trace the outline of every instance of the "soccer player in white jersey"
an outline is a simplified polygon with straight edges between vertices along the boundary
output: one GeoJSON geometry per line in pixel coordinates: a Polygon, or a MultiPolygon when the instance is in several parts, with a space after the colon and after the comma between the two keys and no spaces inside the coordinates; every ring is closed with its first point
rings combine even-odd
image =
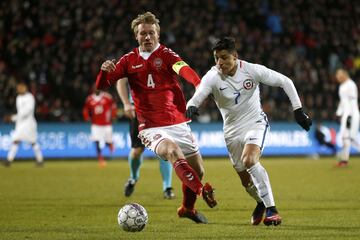
{"type": "Polygon", "coordinates": [[[35,101],[34,97],[28,90],[27,85],[23,82],[19,82],[16,87],[18,95],[16,98],[16,104],[17,114],[11,116],[11,120],[15,122],[15,130],[12,136],[13,139],[7,156],[7,160],[3,162],[5,166],[10,166],[14,159],[18,150],[18,146],[21,141],[29,142],[32,146],[36,159],[36,166],[43,166],[43,156],[40,149],[39,145],[36,141],[37,137],[37,124],[34,115],[35,105],[35,101]]]}
{"type": "Polygon", "coordinates": [[[360,144],[357,140],[358,133],[359,127],[359,116],[358,97],[358,93],[357,86],[353,80],[349,76],[348,72],[343,69],[338,69],[336,72],[336,79],[340,86],[338,91],[340,100],[336,113],[337,116],[340,117],[340,134],[343,143],[342,148],[339,154],[339,160],[336,166],[343,167],[348,165],[349,158],[351,145],[355,147],[360,152],[360,144]]]}
{"type": "Polygon", "coordinates": [[[211,93],[221,113],[224,123],[223,129],[226,143],[229,153],[230,159],[241,180],[242,184],[250,195],[257,201],[257,205],[252,215],[251,221],[253,225],[258,225],[262,220],[265,225],[279,225],[282,219],[276,208],[274,199],[268,175],[265,169],[259,161],[264,145],[265,138],[269,130],[269,125],[266,114],[263,112],[260,101],[259,84],[262,83],[267,85],[281,87],[290,99],[295,115],[295,119],[299,125],[308,131],[311,125],[311,120],[303,111],[299,97],[292,81],[284,75],[257,64],[253,64],[239,59],[235,46],[235,40],[229,37],[225,37],[217,41],[213,49],[216,65],[212,67],[202,79],[200,85],[193,96],[187,104],[186,116],[192,118],[198,114],[198,108],[211,93]],[[263,214],[265,213],[265,217],[263,221],[263,214]]]}

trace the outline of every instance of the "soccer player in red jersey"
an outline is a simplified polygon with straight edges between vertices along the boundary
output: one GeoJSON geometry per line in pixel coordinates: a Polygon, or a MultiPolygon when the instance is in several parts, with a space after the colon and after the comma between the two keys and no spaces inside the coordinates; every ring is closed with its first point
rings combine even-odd
{"type": "Polygon", "coordinates": [[[188,66],[174,51],[159,43],[160,30],[159,21],[153,13],[147,12],[133,20],[131,26],[139,46],[123,56],[116,62],[108,60],[101,65],[101,70],[97,76],[96,85],[99,90],[108,87],[123,78],[128,78],[130,89],[139,123],[139,136],[145,146],[153,151],[163,159],[169,160],[172,164],[177,175],[183,184],[183,204],[178,210],[179,217],[186,217],[198,223],[207,223],[207,219],[194,208],[197,195],[201,195],[210,208],[217,204],[212,187],[209,183],[203,185],[201,181],[204,173],[203,161],[187,123],[189,119],[185,117],[186,103],[177,79],[177,74],[195,86],[199,85],[200,79],[193,69],[188,66]]]}
{"type": "Polygon", "coordinates": [[[83,109],[83,116],[85,121],[91,121],[91,139],[95,142],[98,160],[99,160],[99,167],[105,167],[106,163],[102,155],[100,143],[103,141],[109,148],[112,153],[114,150],[112,135],[112,121],[116,116],[116,105],[113,100],[112,96],[108,93],[99,90],[95,90],[92,94],[88,96],[85,102],[83,109]]]}

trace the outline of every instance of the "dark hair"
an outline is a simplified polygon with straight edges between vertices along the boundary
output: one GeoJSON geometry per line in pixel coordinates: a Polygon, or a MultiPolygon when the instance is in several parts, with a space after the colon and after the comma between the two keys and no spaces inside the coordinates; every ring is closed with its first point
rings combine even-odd
{"type": "Polygon", "coordinates": [[[224,37],[222,38],[217,40],[212,48],[212,51],[225,50],[229,51],[230,52],[236,52],[235,41],[236,40],[232,37],[224,37]]]}

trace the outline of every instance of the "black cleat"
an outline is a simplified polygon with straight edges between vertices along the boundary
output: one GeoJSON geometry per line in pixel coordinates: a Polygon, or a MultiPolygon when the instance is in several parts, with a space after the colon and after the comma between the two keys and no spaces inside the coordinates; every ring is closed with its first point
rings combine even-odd
{"type": "Polygon", "coordinates": [[[135,187],[136,181],[132,179],[127,179],[129,180],[125,183],[124,188],[124,195],[127,197],[131,196],[135,189],[135,187]]]}
{"type": "Polygon", "coordinates": [[[11,166],[11,162],[7,160],[3,160],[5,161],[1,161],[3,166],[6,167],[10,167],[11,166]]]}
{"type": "Polygon", "coordinates": [[[36,162],[35,165],[36,167],[40,168],[44,167],[44,162],[42,161],[40,162],[36,162]]]}
{"type": "Polygon", "coordinates": [[[254,210],[252,214],[251,220],[251,224],[253,225],[257,225],[263,220],[263,216],[265,212],[266,208],[263,202],[259,202],[261,203],[257,203],[257,205],[254,210]]]}
{"type": "Polygon", "coordinates": [[[206,224],[208,223],[208,221],[206,217],[202,214],[198,212],[198,211],[194,209],[192,210],[186,209],[186,208],[182,206],[183,207],[178,208],[177,212],[179,217],[182,218],[188,218],[192,220],[197,223],[206,224]]]}
{"type": "Polygon", "coordinates": [[[169,187],[170,188],[166,188],[164,192],[164,198],[167,199],[172,199],[176,196],[175,195],[173,192],[173,188],[169,187]]]}

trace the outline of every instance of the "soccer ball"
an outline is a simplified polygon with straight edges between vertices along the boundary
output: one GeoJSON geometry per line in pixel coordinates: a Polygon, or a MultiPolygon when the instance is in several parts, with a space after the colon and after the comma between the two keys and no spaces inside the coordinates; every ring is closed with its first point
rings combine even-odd
{"type": "Polygon", "coordinates": [[[144,207],[139,204],[135,203],[125,204],[119,211],[118,214],[118,223],[121,228],[126,231],[133,232],[142,231],[147,223],[148,219],[148,216],[146,211],[144,207]]]}

